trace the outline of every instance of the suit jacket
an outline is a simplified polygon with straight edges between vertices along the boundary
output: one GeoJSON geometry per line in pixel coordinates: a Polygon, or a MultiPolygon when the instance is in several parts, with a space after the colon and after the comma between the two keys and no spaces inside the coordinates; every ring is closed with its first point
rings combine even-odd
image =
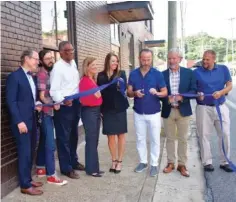
{"type": "MultiPolygon", "coordinates": [[[[35,104],[30,84],[26,75],[25,74],[24,69],[20,68],[19,69],[14,72],[13,72],[8,76],[6,84],[6,100],[10,114],[11,118],[11,124],[13,128],[14,129],[16,129],[18,124],[21,122],[24,122],[29,130],[32,130],[33,125],[33,121],[35,121],[35,114],[34,112],[35,104]]],[[[37,87],[36,82],[34,78],[35,85],[37,87]]],[[[15,130],[13,130],[13,134],[14,132],[15,130]]]]}
{"type": "MultiPolygon", "coordinates": [[[[196,81],[195,77],[192,70],[182,67],[180,67],[180,76],[179,89],[179,93],[193,93],[195,94],[197,92],[196,81]]],[[[182,102],[179,102],[179,110],[181,115],[184,116],[188,116],[192,115],[192,111],[190,103],[190,99],[184,97],[182,102]]],[[[161,116],[164,118],[168,118],[170,114],[171,108],[171,106],[168,101],[168,97],[162,99],[163,106],[162,107],[162,112],[161,116]]],[[[166,70],[162,72],[167,86],[168,91],[168,95],[171,95],[169,69],[166,70]]]]}
{"type": "MultiPolygon", "coordinates": [[[[102,113],[109,112],[122,112],[126,110],[129,106],[128,100],[122,94],[118,89],[117,85],[116,83],[111,85],[102,91],[101,92],[103,100],[102,106],[101,107],[101,111],[102,113]]],[[[97,79],[97,83],[99,86],[111,82],[112,79],[114,79],[114,75],[109,79],[106,73],[104,72],[100,72],[98,75],[97,79]]],[[[125,71],[121,71],[120,73],[120,77],[124,80],[125,84],[127,84],[127,80],[126,76],[125,71]]]]}

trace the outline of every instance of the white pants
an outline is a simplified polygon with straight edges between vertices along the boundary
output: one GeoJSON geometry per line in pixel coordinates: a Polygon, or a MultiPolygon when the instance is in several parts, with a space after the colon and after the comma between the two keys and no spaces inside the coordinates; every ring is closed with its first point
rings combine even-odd
{"type": "Polygon", "coordinates": [[[221,130],[220,122],[216,109],[216,107],[209,106],[199,105],[196,106],[196,117],[197,133],[199,137],[200,148],[201,154],[201,158],[203,165],[213,164],[212,163],[212,157],[210,144],[209,140],[214,128],[216,129],[218,137],[218,142],[220,150],[220,164],[226,164],[227,162],[224,156],[222,148],[222,135],[224,139],[224,144],[226,152],[227,157],[229,158],[230,154],[230,124],[229,111],[226,105],[224,105],[226,104],[220,105],[220,110],[222,115],[223,127],[223,134],[221,130]]]}
{"type": "Polygon", "coordinates": [[[160,112],[155,114],[148,115],[144,115],[138,114],[134,112],[134,121],[136,133],[137,148],[140,160],[140,163],[145,163],[146,165],[148,161],[147,158],[147,144],[146,139],[147,127],[150,135],[150,165],[153,166],[158,166],[158,160],[160,153],[160,137],[161,125],[160,112]]]}

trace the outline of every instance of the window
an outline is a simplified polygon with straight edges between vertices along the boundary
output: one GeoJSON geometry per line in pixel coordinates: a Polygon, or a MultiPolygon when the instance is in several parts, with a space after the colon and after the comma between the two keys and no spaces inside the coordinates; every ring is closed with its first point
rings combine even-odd
{"type": "Polygon", "coordinates": [[[68,40],[67,16],[67,7],[66,2],[60,1],[42,1],[41,4],[41,11],[42,29],[42,33],[43,47],[52,51],[54,51],[54,56],[57,61],[59,59],[58,46],[58,45],[61,41],[68,40]]]}
{"type": "Polygon", "coordinates": [[[119,44],[119,25],[117,23],[114,23],[110,24],[111,38],[113,43],[115,40],[116,44],[118,42],[119,44]]]}
{"type": "Polygon", "coordinates": [[[129,66],[130,70],[134,69],[134,38],[132,33],[128,32],[127,35],[128,41],[129,39],[128,44],[129,60],[129,66]]]}

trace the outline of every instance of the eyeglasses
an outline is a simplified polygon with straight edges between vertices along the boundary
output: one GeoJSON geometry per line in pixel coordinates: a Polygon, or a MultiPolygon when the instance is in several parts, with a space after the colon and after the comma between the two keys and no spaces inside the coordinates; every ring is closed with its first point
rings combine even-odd
{"type": "Polygon", "coordinates": [[[65,52],[74,52],[74,49],[64,49],[65,52]]]}
{"type": "Polygon", "coordinates": [[[37,61],[39,61],[39,58],[31,57],[32,58],[36,60],[37,61]]]}
{"type": "Polygon", "coordinates": [[[51,58],[45,58],[42,60],[47,61],[54,60],[54,57],[49,57],[51,58]]]}

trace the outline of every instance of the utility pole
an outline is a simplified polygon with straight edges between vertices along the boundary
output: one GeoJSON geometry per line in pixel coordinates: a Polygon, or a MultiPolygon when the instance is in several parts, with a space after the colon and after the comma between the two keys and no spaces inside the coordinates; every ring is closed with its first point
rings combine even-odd
{"type": "Polygon", "coordinates": [[[231,29],[231,35],[232,33],[231,40],[231,47],[232,61],[231,59],[232,63],[234,59],[234,41],[233,37],[234,37],[233,27],[233,23],[235,19],[235,17],[230,18],[227,20],[229,20],[231,24],[230,23],[231,29]]]}
{"type": "Polygon", "coordinates": [[[185,57],[185,26],[184,28],[185,23],[186,7],[186,2],[182,1],[180,1],[180,6],[181,22],[181,50],[183,59],[182,60],[182,64],[185,68],[187,65],[185,57]]]}
{"type": "Polygon", "coordinates": [[[175,1],[168,1],[168,50],[170,50],[172,48],[176,48],[177,46],[177,2],[175,1]]]}

